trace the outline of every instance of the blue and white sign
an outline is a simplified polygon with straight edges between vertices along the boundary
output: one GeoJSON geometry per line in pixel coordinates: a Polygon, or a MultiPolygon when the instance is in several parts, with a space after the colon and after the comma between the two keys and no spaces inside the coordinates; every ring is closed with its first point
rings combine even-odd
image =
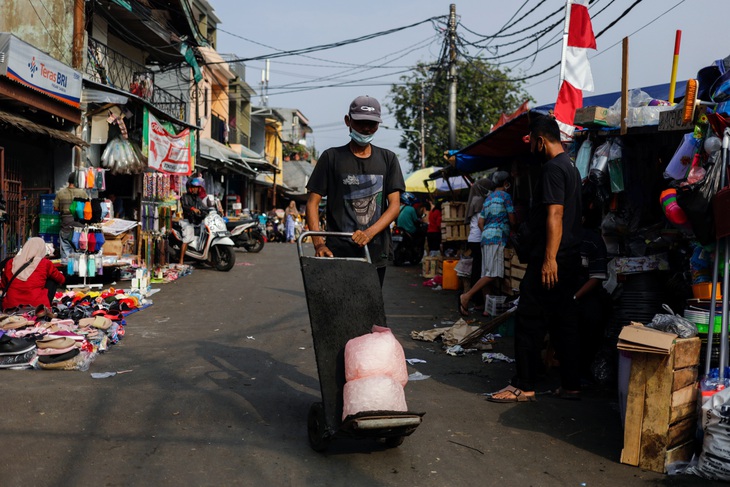
{"type": "Polygon", "coordinates": [[[0,74],[51,97],[79,109],[82,87],[82,75],[68,66],[28,44],[9,33],[0,33],[0,74]]]}

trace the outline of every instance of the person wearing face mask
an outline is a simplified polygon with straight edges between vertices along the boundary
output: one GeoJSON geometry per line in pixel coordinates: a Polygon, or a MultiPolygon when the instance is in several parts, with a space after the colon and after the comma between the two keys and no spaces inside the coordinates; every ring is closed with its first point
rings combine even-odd
{"type": "Polygon", "coordinates": [[[541,164],[541,174],[536,188],[528,222],[531,236],[526,272],[520,286],[520,298],[516,314],[515,343],[515,355],[516,375],[508,386],[488,397],[491,402],[522,402],[535,400],[535,382],[541,367],[541,354],[547,331],[558,355],[561,386],[552,393],[562,399],[580,399],[580,356],[579,309],[574,295],[580,287],[582,230],[581,223],[581,180],[578,170],[563,149],[558,126],[555,118],[542,116],[531,120],[529,137],[530,151],[541,164]]]}
{"type": "Polygon", "coordinates": [[[397,157],[392,151],[375,146],[371,142],[382,120],[380,103],[374,98],[366,95],[354,98],[343,120],[349,131],[350,140],[346,145],[327,149],[321,155],[307,184],[308,196],[306,208],[306,220],[309,230],[319,231],[319,205],[323,198],[327,197],[327,231],[338,232],[353,232],[352,237],[347,239],[328,237],[326,241],[321,237],[312,237],[317,257],[363,257],[362,247],[367,245],[373,263],[377,268],[381,285],[384,279],[386,262],[390,245],[390,224],[398,217],[400,206],[400,193],[405,191],[405,183],[397,157]]]}

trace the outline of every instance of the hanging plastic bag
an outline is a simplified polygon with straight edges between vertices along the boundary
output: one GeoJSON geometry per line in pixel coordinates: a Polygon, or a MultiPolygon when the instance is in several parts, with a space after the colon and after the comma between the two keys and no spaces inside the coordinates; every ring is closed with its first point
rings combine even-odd
{"type": "Polygon", "coordinates": [[[611,143],[612,142],[608,141],[598,146],[593,156],[590,169],[591,172],[604,172],[607,167],[611,143]]]}
{"type": "Polygon", "coordinates": [[[693,158],[698,146],[698,140],[693,137],[693,133],[688,133],[684,135],[682,143],[680,144],[665,170],[664,177],[679,180],[685,179],[691,165],[693,158]]]}
{"type": "Polygon", "coordinates": [[[613,140],[609,149],[608,164],[607,162],[608,167],[611,190],[614,193],[618,193],[624,191],[623,165],[622,160],[622,148],[620,142],[617,140],[613,140]]]}
{"type": "Polygon", "coordinates": [[[677,185],[677,202],[684,211],[699,242],[705,246],[715,241],[714,221],[711,203],[713,197],[722,187],[721,175],[722,165],[720,161],[721,151],[711,154],[708,162],[705,166],[706,173],[703,179],[693,184],[677,185]]]}
{"type": "Polygon", "coordinates": [[[582,180],[588,176],[588,170],[590,165],[592,148],[593,145],[591,140],[587,139],[581,144],[576,159],[576,166],[578,169],[582,180]]]}

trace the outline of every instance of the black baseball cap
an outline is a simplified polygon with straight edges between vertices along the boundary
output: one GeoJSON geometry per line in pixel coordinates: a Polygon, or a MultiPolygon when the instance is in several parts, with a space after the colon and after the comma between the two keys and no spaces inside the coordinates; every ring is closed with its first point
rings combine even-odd
{"type": "Polygon", "coordinates": [[[363,120],[374,121],[382,124],[381,113],[381,107],[378,101],[374,98],[367,95],[363,96],[359,96],[353,100],[351,104],[350,103],[349,114],[350,118],[356,120],[363,120]]]}

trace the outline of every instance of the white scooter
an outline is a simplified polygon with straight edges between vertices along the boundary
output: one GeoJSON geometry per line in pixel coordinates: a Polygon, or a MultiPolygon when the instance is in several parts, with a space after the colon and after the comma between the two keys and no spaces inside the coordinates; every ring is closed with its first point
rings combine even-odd
{"type": "MultiPolygon", "coordinates": [[[[235,263],[234,241],[230,238],[231,233],[226,228],[225,220],[212,207],[201,223],[196,229],[196,235],[193,241],[189,243],[185,252],[186,256],[209,264],[219,271],[230,271],[235,263]]],[[[177,251],[178,257],[183,245],[182,229],[178,221],[173,226],[170,239],[171,248],[177,251]]]]}

